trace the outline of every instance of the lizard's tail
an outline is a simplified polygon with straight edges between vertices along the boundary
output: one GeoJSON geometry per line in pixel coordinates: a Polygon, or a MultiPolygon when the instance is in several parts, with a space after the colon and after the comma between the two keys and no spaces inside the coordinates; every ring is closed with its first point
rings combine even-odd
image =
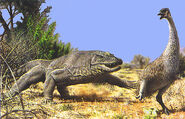
{"type": "Polygon", "coordinates": [[[139,87],[139,82],[138,81],[134,81],[124,80],[126,88],[138,89],[139,87]]]}
{"type": "Polygon", "coordinates": [[[134,89],[138,89],[139,85],[139,82],[137,81],[131,81],[124,79],[122,79],[116,76],[110,74],[105,77],[107,79],[106,83],[107,82],[112,85],[114,85],[125,88],[132,89],[130,88],[134,89]]]}

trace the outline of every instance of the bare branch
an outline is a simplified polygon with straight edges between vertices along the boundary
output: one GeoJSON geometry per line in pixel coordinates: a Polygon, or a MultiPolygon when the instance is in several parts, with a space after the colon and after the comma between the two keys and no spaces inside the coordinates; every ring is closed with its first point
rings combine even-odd
{"type": "Polygon", "coordinates": [[[36,114],[32,111],[26,110],[13,110],[10,112],[6,113],[0,117],[2,118],[12,113],[21,111],[25,113],[26,112],[28,112],[34,114],[36,118],[37,117],[38,118],[36,114]]]}
{"type": "Polygon", "coordinates": [[[5,31],[5,33],[10,34],[10,30],[7,24],[2,15],[2,12],[0,10],[0,23],[2,23],[2,25],[5,31]]]}
{"type": "MultiPolygon", "coordinates": [[[[20,13],[16,10],[13,12],[13,18],[20,13]]],[[[9,17],[9,19],[5,21],[7,23],[10,19],[9,17]]],[[[4,26],[2,25],[1,23],[0,27],[4,26]]],[[[8,25],[8,27],[10,23],[9,21],[8,25]]]]}
{"type": "MultiPolygon", "coordinates": [[[[11,75],[12,75],[18,90],[19,90],[16,80],[15,76],[14,75],[12,70],[6,61],[3,56],[0,55],[1,59],[3,59],[3,60],[7,66],[11,73],[11,75]]],[[[19,97],[21,105],[23,110],[25,110],[22,97],[19,92],[19,97]]],[[[25,112],[24,111],[24,113],[25,113],[25,112]]]]}
{"type": "Polygon", "coordinates": [[[9,3],[9,7],[10,13],[9,11],[10,17],[11,29],[13,29],[13,19],[14,17],[12,11],[12,3],[9,3]]]}

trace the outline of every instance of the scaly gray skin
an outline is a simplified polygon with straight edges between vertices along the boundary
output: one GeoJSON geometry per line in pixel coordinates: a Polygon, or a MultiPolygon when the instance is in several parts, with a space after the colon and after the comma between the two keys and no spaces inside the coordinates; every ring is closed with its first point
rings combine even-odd
{"type": "Polygon", "coordinates": [[[33,60],[26,63],[20,66],[19,68],[15,69],[14,73],[13,71],[15,77],[19,77],[26,73],[27,72],[34,67],[39,65],[40,67],[44,67],[46,69],[52,61],[53,60],[36,59],[38,60],[33,60]]]}
{"type": "Polygon", "coordinates": [[[135,98],[139,98],[141,100],[145,97],[147,97],[153,94],[154,92],[159,91],[156,97],[156,99],[162,107],[164,112],[167,114],[171,113],[169,111],[169,110],[164,104],[162,100],[162,96],[163,94],[174,81],[175,80],[177,79],[177,75],[179,68],[179,56],[180,52],[179,45],[179,40],[177,32],[172,17],[168,8],[164,8],[162,9],[161,9],[159,14],[157,15],[161,16],[160,19],[167,19],[167,20],[169,24],[169,40],[166,48],[162,54],[161,56],[151,63],[144,69],[140,78],[142,81],[140,87],[139,95],[135,98]]]}
{"type": "Polygon", "coordinates": [[[33,60],[26,63],[22,65],[18,68],[14,70],[14,73],[13,71],[15,77],[20,77],[18,81],[14,84],[10,90],[10,92],[6,94],[9,97],[10,96],[14,97],[16,95],[20,92],[28,88],[29,88],[30,85],[35,84],[39,82],[43,82],[45,81],[45,77],[47,68],[52,61],[53,60],[36,59],[38,60],[33,60]]]}
{"type": "MultiPolygon", "coordinates": [[[[120,87],[129,88],[136,88],[136,83],[133,82],[120,79],[117,77],[110,74],[112,72],[117,71],[121,68],[118,66],[122,64],[122,60],[116,57],[108,52],[98,51],[76,51],[64,56],[60,57],[50,62],[46,61],[47,62],[43,61],[45,65],[39,64],[42,60],[41,59],[39,63],[36,61],[33,62],[37,65],[24,65],[32,69],[23,74],[17,82],[17,86],[16,84],[11,88],[10,93],[11,96],[14,96],[26,89],[32,84],[37,83],[43,81],[44,83],[44,96],[46,100],[46,102],[52,100],[53,98],[53,92],[56,85],[58,87],[57,88],[61,96],[61,97],[65,98],[69,96],[67,90],[66,92],[66,87],[72,85],[78,84],[93,83],[104,83],[106,82],[112,85],[116,85],[120,87]],[[30,67],[33,66],[32,68],[30,67]]],[[[20,70],[20,72],[26,70],[20,70]]],[[[33,63],[29,63],[27,64],[31,64],[33,63]]]]}

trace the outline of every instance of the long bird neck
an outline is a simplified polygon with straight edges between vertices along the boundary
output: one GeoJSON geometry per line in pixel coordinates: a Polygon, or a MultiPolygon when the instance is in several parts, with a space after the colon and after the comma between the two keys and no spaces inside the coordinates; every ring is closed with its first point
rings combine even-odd
{"type": "Polygon", "coordinates": [[[171,17],[166,20],[168,20],[169,28],[169,40],[166,48],[164,52],[163,53],[163,58],[165,69],[166,74],[169,78],[170,79],[174,80],[175,79],[174,76],[178,73],[179,69],[179,54],[180,50],[179,45],[179,40],[176,28],[172,18],[171,17]]]}
{"type": "Polygon", "coordinates": [[[166,19],[168,20],[169,30],[169,40],[166,48],[163,54],[165,56],[172,56],[170,55],[177,56],[178,58],[180,48],[179,47],[179,40],[176,28],[173,20],[171,16],[170,18],[166,19]]]}

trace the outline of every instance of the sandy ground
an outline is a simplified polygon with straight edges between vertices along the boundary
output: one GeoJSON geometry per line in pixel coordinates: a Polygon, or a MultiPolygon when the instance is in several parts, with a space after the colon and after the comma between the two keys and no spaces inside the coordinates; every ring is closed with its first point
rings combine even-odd
{"type": "MultiPolygon", "coordinates": [[[[172,113],[168,115],[163,114],[162,109],[155,99],[155,93],[152,97],[141,102],[135,98],[135,90],[126,89],[124,88],[120,88],[116,86],[112,86],[107,84],[82,84],[68,87],[72,99],[65,100],[60,98],[59,94],[55,89],[54,94],[54,101],[57,104],[42,104],[43,96],[43,83],[39,83],[24,91],[22,96],[25,110],[25,115],[29,118],[37,118],[41,119],[48,118],[78,119],[123,119],[127,118],[136,119],[141,119],[146,118],[144,119],[156,118],[169,119],[167,118],[174,119],[185,119],[185,79],[182,79],[175,82],[167,91],[164,95],[164,101],[167,106],[171,111],[172,113]]],[[[138,71],[134,70],[134,71],[123,69],[113,74],[125,79],[130,80],[138,80],[138,71]]],[[[11,102],[12,107],[8,107],[9,112],[14,111],[10,114],[8,118],[24,118],[21,105],[18,105],[11,102]]],[[[6,114],[6,106],[1,107],[1,115],[6,114]]],[[[15,101],[20,102],[18,96],[15,101]]]]}

